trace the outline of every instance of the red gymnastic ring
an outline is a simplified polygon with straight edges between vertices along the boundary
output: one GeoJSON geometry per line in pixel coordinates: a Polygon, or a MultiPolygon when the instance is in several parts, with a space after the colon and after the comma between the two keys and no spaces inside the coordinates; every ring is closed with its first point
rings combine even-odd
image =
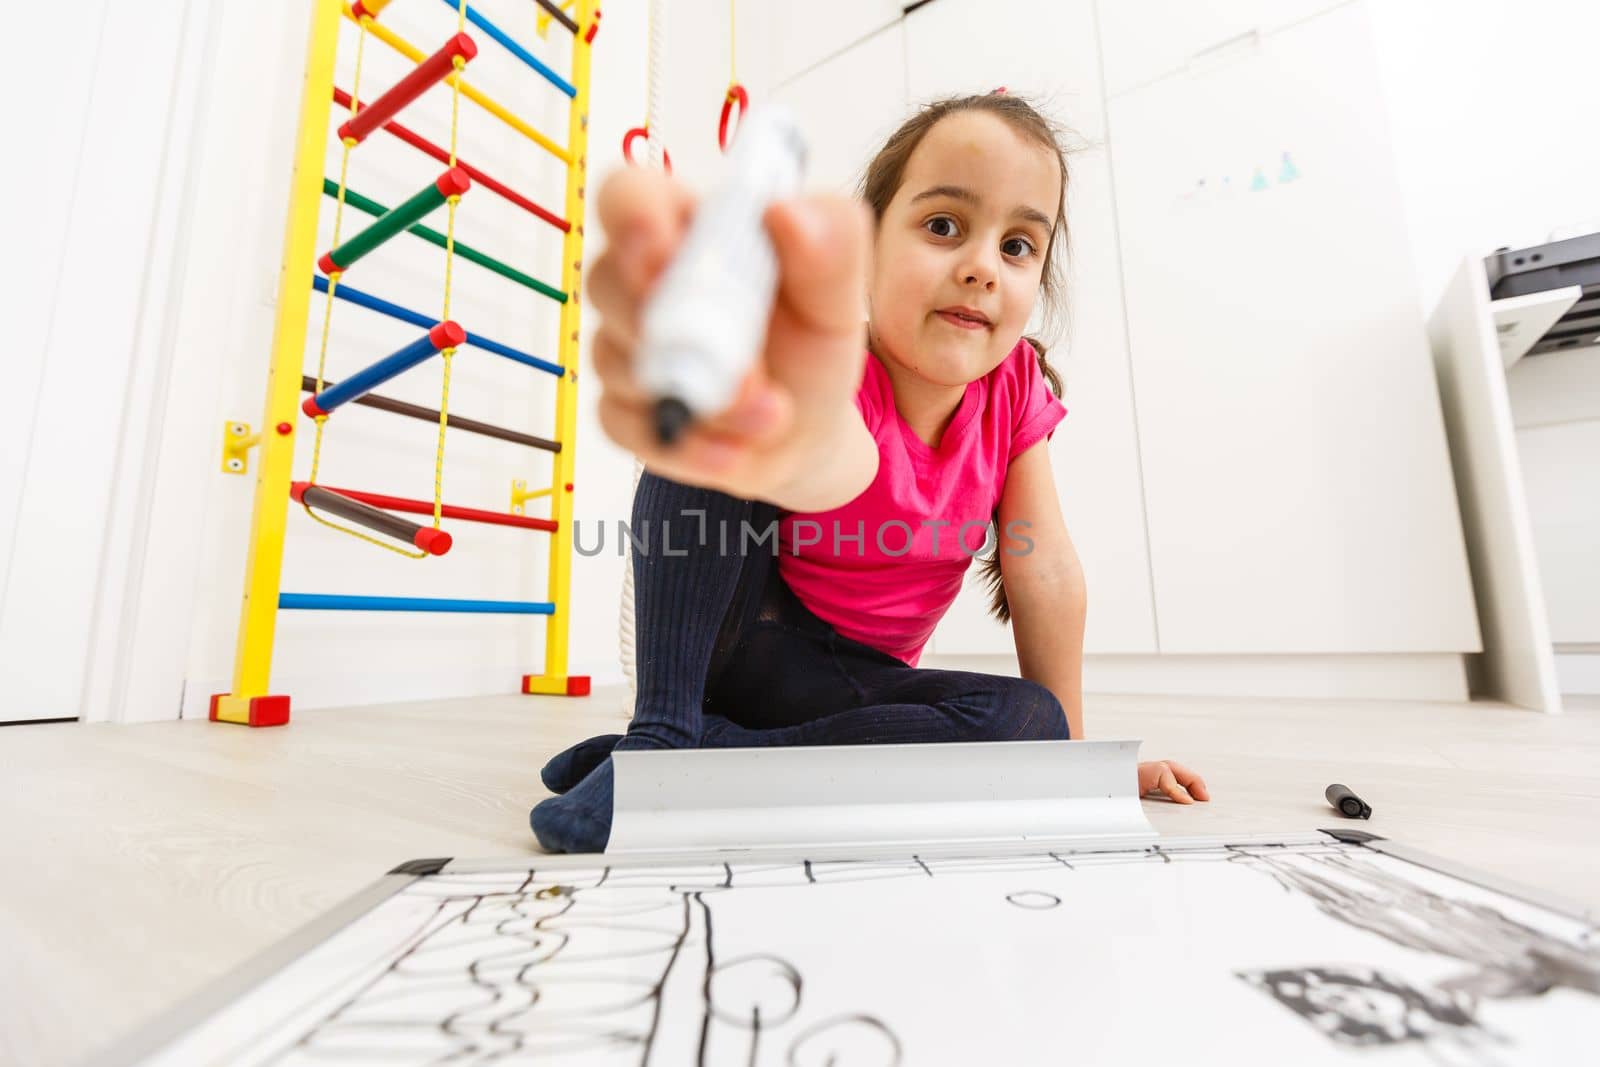
{"type": "Polygon", "coordinates": [[[742,119],[749,106],[748,94],[744,87],[736,82],[729,86],[723,103],[719,122],[718,133],[719,146],[725,153],[730,142],[730,123],[736,104],[739,118],[742,119]]]}
{"type": "MultiPolygon", "coordinates": [[[[637,140],[649,137],[646,129],[642,127],[636,127],[627,131],[623,139],[622,150],[626,161],[633,165],[643,165],[633,157],[633,145],[637,140]]],[[[670,174],[672,170],[670,155],[663,147],[663,162],[666,173],[670,174]]]]}

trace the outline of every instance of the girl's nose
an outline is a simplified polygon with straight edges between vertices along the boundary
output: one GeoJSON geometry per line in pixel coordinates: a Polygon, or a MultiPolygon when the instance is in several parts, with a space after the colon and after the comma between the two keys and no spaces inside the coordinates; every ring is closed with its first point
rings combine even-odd
{"type": "Polygon", "coordinates": [[[969,287],[981,286],[985,291],[993,291],[997,285],[999,268],[998,263],[992,262],[976,247],[968,247],[963,250],[966,254],[961,257],[967,261],[961,264],[958,276],[962,278],[964,286],[969,287]]]}

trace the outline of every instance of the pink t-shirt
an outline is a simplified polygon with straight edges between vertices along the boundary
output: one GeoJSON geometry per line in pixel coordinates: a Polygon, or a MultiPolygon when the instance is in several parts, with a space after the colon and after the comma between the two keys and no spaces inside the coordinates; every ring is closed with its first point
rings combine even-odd
{"type": "Polygon", "coordinates": [[[1023,552],[1025,529],[1011,535],[988,529],[1013,458],[1051,433],[1067,412],[1045,381],[1032,346],[1021,339],[1004,360],[984,378],[970,383],[936,450],[921,440],[896,410],[890,379],[877,358],[869,354],[856,402],[881,454],[875,481],[853,501],[829,512],[781,514],[778,542],[780,575],[808,609],[843,635],[916,665],[932,632],[957,595],[973,556],[987,555],[999,535],[1001,547],[1023,552]]]}

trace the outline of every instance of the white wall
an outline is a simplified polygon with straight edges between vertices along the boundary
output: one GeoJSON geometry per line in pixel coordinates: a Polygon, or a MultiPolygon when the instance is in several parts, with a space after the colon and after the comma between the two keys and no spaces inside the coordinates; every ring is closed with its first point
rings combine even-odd
{"type": "MultiPolygon", "coordinates": [[[[1600,228],[1600,81],[1594,78],[1596,44],[1600,41],[1600,6],[1586,0],[1533,0],[1511,5],[1482,0],[1373,0],[1373,16],[1396,143],[1395,154],[1406,202],[1407,228],[1425,312],[1431,310],[1463,256],[1480,256],[1500,246],[1521,247],[1600,228]]],[[[1582,351],[1524,359],[1507,374],[1554,641],[1573,653],[1563,658],[1564,689],[1574,692],[1600,692],[1600,572],[1593,546],[1600,543],[1600,478],[1593,463],[1600,434],[1600,351],[1582,351]]]]}
{"type": "Polygon", "coordinates": [[[1370,7],[1392,132],[1398,174],[1406,206],[1406,225],[1420,286],[1421,312],[1430,313],[1462,257],[1470,252],[1542,242],[1555,228],[1586,223],[1600,230],[1600,82],[1593,77],[1596,42],[1600,40],[1600,6],[1586,0],[1528,0],[1511,5],[1492,0],[1371,0],[1370,7]]]}

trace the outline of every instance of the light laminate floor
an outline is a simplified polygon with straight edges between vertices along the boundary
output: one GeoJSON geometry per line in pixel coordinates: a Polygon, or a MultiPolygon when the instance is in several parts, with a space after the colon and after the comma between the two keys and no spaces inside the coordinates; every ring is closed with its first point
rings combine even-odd
{"type": "MultiPolygon", "coordinates": [[[[297,712],[290,728],[255,731],[197,721],[139,726],[36,725],[0,728],[0,959],[0,1063],[62,1064],[94,1050],[255,953],[407,858],[513,856],[534,851],[525,812],[543,794],[536,771],[547,754],[592,733],[622,728],[623,693],[612,688],[585,699],[509,697],[297,712]]],[[[1350,784],[1376,809],[1367,829],[1597,909],[1600,903],[1600,699],[1572,700],[1565,716],[1549,717],[1492,705],[1117,696],[1090,698],[1087,724],[1096,737],[1144,737],[1144,754],[1187,761],[1205,774],[1216,799],[1190,808],[1147,800],[1145,809],[1162,834],[1299,831],[1339,822],[1321,797],[1330,780],[1350,784]]]]}

